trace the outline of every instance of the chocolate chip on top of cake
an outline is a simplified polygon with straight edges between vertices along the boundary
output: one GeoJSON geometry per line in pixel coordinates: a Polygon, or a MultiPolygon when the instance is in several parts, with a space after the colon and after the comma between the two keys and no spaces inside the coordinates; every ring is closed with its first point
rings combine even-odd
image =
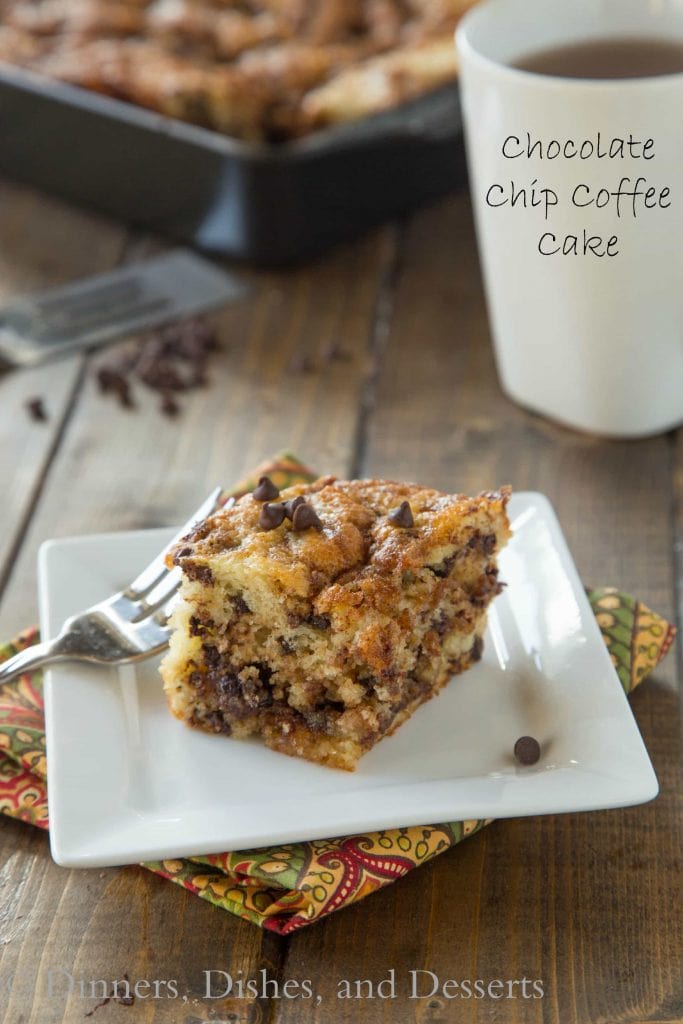
{"type": "Polygon", "coordinates": [[[257,734],[273,749],[351,771],[360,757],[481,655],[488,604],[501,589],[495,557],[510,536],[506,510],[509,488],[472,497],[451,495],[412,484],[375,480],[340,481],[328,476],[310,484],[287,488],[275,502],[262,499],[273,491],[264,485],[206,520],[178,544],[168,561],[180,566],[184,579],[172,620],[173,636],[161,670],[171,711],[191,725],[241,738],[257,734]]]}

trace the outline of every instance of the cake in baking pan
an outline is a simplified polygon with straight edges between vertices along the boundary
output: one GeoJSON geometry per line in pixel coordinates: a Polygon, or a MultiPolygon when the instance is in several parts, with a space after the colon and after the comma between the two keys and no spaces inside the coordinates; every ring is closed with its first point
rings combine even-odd
{"type": "Polygon", "coordinates": [[[453,33],[456,23],[473,0],[0,0],[0,59],[46,75],[243,139],[276,141],[294,138],[327,126],[361,118],[385,110],[455,79],[456,61],[453,33]]]}

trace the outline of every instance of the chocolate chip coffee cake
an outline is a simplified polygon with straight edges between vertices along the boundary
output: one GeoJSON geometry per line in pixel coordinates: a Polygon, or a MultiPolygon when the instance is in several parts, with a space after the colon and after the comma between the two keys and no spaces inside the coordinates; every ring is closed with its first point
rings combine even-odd
{"type": "Polygon", "coordinates": [[[501,588],[495,556],[510,536],[506,508],[510,489],[474,496],[450,495],[415,485],[377,480],[340,481],[328,476],[312,484],[292,486],[280,494],[268,478],[262,478],[256,490],[204,521],[169,554],[169,562],[180,566],[183,578],[179,600],[172,618],[173,636],[161,669],[171,712],[191,725],[240,738],[258,734],[272,749],[351,771],[364,753],[408,718],[418,706],[439,692],[453,674],[463,671],[481,657],[487,606],[501,588]]]}
{"type": "Polygon", "coordinates": [[[38,73],[242,139],[277,142],[305,135],[324,127],[378,113],[454,80],[458,71],[452,33],[460,17],[475,0],[0,0],[0,59],[38,73]]]}

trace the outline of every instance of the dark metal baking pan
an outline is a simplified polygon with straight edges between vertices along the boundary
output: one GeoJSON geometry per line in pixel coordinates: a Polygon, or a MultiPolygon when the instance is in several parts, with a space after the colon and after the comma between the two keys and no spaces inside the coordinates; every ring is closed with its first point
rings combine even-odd
{"type": "Polygon", "coordinates": [[[213,253],[258,264],[283,264],[302,259],[344,238],[451,191],[465,181],[465,164],[457,86],[447,86],[383,114],[277,146],[247,143],[4,64],[0,66],[0,172],[137,225],[164,233],[213,253]]]}

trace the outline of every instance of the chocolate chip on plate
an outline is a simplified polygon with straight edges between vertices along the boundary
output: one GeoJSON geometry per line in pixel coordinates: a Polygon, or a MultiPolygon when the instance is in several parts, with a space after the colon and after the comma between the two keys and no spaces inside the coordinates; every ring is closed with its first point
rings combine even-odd
{"type": "Polygon", "coordinates": [[[265,503],[260,510],[259,517],[259,525],[264,530],[271,530],[276,528],[281,525],[285,518],[285,511],[282,504],[275,504],[265,503]]]}
{"type": "Polygon", "coordinates": [[[252,495],[255,500],[269,502],[279,497],[279,490],[268,476],[260,476],[257,487],[253,490],[252,495]]]}
{"type": "Polygon", "coordinates": [[[403,501],[399,506],[391,511],[388,516],[389,521],[394,525],[403,528],[410,528],[414,526],[414,520],[411,507],[408,501],[403,501]]]}
{"type": "Polygon", "coordinates": [[[514,746],[514,755],[518,762],[525,766],[529,766],[535,764],[539,761],[541,754],[541,750],[539,742],[533,737],[529,736],[522,736],[516,742],[514,746]]]}
{"type": "Polygon", "coordinates": [[[295,507],[292,517],[292,525],[294,530],[298,532],[313,528],[322,532],[323,525],[314,508],[308,504],[303,502],[295,507]]]}

